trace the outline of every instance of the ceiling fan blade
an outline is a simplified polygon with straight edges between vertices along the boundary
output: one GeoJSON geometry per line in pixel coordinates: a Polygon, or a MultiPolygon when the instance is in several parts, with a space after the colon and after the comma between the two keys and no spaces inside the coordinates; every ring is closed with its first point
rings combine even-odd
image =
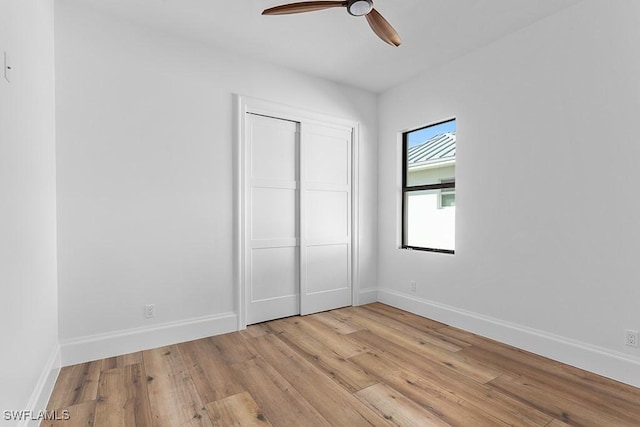
{"type": "Polygon", "coordinates": [[[373,9],[365,16],[370,26],[375,33],[384,41],[389,44],[398,47],[402,42],[400,37],[393,27],[386,20],[383,16],[374,9],[373,9]]]}
{"type": "Polygon", "coordinates": [[[282,5],[266,9],[262,13],[262,15],[280,15],[291,14],[315,11],[338,7],[346,7],[346,1],[308,1],[306,2],[300,2],[282,5]]]}

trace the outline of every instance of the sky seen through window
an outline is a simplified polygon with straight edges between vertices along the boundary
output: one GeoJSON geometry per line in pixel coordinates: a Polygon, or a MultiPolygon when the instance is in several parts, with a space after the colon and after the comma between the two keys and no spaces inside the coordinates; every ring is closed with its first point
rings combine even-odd
{"type": "Polygon", "coordinates": [[[411,132],[407,134],[408,140],[408,148],[418,145],[428,140],[434,136],[440,134],[451,132],[455,132],[456,128],[456,120],[455,119],[436,125],[430,126],[420,129],[411,132]]]}

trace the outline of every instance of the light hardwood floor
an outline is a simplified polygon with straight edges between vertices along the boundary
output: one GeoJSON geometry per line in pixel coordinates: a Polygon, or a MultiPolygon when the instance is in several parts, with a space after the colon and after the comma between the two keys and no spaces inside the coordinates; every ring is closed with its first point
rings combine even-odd
{"type": "Polygon", "coordinates": [[[309,316],[288,318],[251,326],[247,330],[67,367],[62,370],[47,409],[69,410],[71,420],[41,425],[70,426],[298,426],[493,426],[640,426],[640,389],[635,388],[492,341],[452,327],[375,302],[367,306],[341,309],[309,316]]]}

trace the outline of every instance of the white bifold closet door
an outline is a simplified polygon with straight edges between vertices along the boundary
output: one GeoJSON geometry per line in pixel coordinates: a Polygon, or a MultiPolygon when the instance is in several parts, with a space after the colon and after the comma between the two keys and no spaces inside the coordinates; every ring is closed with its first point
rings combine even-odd
{"type": "Polygon", "coordinates": [[[247,297],[247,325],[297,314],[306,314],[351,305],[351,129],[337,126],[302,123],[247,113],[246,118],[245,189],[245,274],[247,297]]]}

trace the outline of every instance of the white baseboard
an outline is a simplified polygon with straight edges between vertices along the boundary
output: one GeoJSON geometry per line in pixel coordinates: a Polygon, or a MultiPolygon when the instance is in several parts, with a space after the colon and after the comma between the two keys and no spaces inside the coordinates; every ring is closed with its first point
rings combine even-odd
{"type": "Polygon", "coordinates": [[[432,301],[401,293],[392,289],[378,288],[378,301],[382,303],[468,331],[573,366],[640,388],[640,358],[542,331],[432,301]]]}
{"type": "MultiPolygon", "coordinates": [[[[45,410],[51,395],[61,367],[61,349],[59,345],[56,345],[49,357],[42,371],[37,383],[26,407],[32,413],[37,414],[41,411],[45,410]]],[[[40,421],[36,420],[24,419],[17,425],[20,427],[26,427],[28,426],[35,427],[39,425],[40,421]]]]}
{"type": "Polygon", "coordinates": [[[63,341],[61,345],[62,349],[62,367],[149,349],[236,331],[238,326],[238,317],[236,313],[224,313],[219,315],[207,316],[146,327],[136,328],[82,337],[63,341]]]}
{"type": "Polygon", "coordinates": [[[378,301],[378,289],[376,288],[371,288],[367,289],[361,289],[359,293],[359,298],[358,305],[363,305],[373,303],[378,301]]]}

